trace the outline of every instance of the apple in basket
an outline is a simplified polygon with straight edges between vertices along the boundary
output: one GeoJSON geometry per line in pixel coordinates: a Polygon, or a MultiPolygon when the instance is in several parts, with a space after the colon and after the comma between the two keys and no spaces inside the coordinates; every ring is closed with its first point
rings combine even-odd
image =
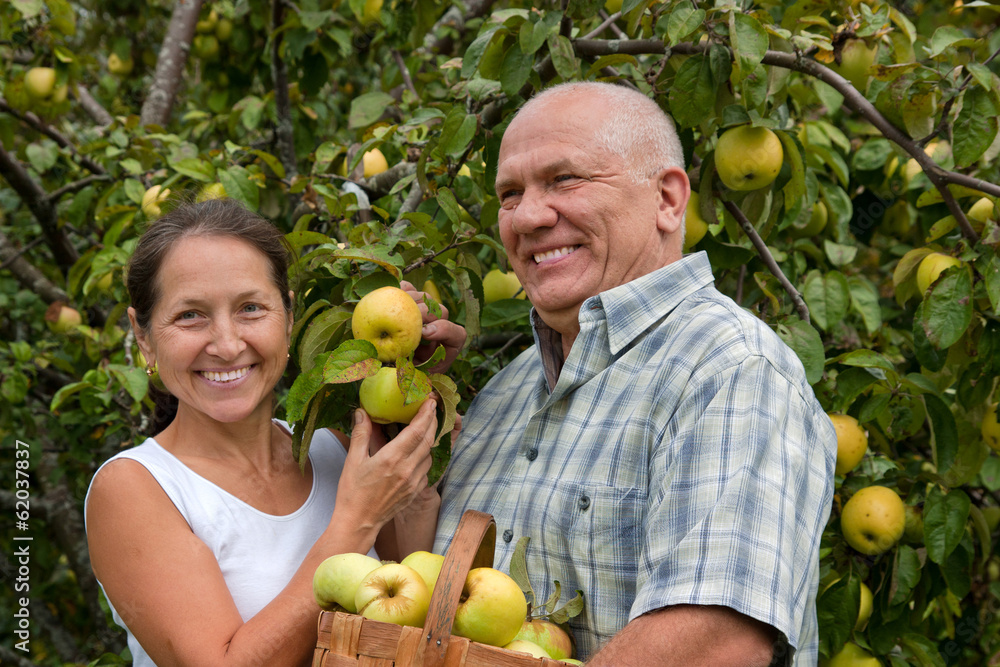
{"type": "Polygon", "coordinates": [[[444,561],[444,556],[424,551],[417,551],[408,555],[401,560],[401,564],[411,567],[419,573],[423,579],[432,595],[437,580],[444,561]]]}
{"type": "Polygon", "coordinates": [[[431,596],[427,586],[420,574],[412,568],[401,563],[390,563],[381,566],[368,574],[358,587],[355,598],[355,605],[359,614],[365,618],[407,626],[423,627],[429,607],[431,596]]]}
{"type": "Polygon", "coordinates": [[[524,594],[516,582],[507,574],[490,567],[479,567],[471,570],[467,576],[455,615],[452,630],[454,634],[482,643],[502,647],[511,642],[519,632],[527,614],[527,602],[524,594]]]}
{"type": "Polygon", "coordinates": [[[362,581],[368,574],[382,565],[380,561],[367,555],[358,553],[342,553],[327,558],[316,569],[313,580],[313,591],[316,602],[323,609],[328,611],[337,609],[338,606],[351,613],[357,613],[355,602],[355,595],[362,581]]]}

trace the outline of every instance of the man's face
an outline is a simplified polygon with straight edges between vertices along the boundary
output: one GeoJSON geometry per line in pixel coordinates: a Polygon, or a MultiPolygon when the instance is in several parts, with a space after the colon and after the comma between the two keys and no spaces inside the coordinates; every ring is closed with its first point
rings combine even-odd
{"type": "Polygon", "coordinates": [[[635,183],[627,173],[623,159],[598,146],[595,135],[605,114],[605,102],[568,95],[546,101],[515,118],[505,133],[500,149],[496,187],[501,203],[498,228],[512,267],[541,318],[558,331],[576,330],[578,310],[585,299],[649,273],[680,257],[679,243],[669,242],[681,223],[687,196],[687,181],[681,169],[669,174],[670,188],[663,189],[663,171],[635,183]],[[677,202],[679,195],[678,179],[683,180],[683,198],[677,202]]]}

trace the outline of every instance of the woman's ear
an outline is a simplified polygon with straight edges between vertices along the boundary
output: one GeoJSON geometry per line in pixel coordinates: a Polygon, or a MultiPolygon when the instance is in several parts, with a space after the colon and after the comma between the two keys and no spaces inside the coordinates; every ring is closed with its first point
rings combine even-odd
{"type": "Polygon", "coordinates": [[[130,323],[135,336],[136,342],[142,354],[146,361],[148,366],[152,367],[155,366],[155,355],[152,350],[147,336],[143,329],[137,322],[134,308],[130,306],[127,311],[130,323]]]}

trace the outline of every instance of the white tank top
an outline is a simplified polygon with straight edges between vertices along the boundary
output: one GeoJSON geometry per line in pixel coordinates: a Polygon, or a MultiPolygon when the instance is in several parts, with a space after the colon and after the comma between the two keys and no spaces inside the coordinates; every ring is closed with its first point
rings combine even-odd
{"type": "MultiPolygon", "coordinates": [[[[339,480],[346,458],[346,450],[332,433],[323,428],[315,433],[308,453],[314,475],[310,494],[302,506],[291,514],[278,516],[261,512],[193,471],[151,438],[138,446],[115,455],[101,466],[121,458],[133,459],[143,465],[160,485],[194,532],[211,550],[218,561],[227,586],[244,622],[254,616],[286,586],[310,549],[328,525],[332,516],[339,480]]],[[[124,623],[109,599],[115,622],[128,631],[128,641],[135,667],[155,666],[124,623]]],[[[275,420],[287,431],[288,424],[275,420]]],[[[377,557],[373,549],[368,554],[377,557]]]]}

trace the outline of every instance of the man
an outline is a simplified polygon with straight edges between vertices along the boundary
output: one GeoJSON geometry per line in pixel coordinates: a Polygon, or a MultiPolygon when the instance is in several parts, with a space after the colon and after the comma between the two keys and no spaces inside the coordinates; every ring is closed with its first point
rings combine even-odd
{"type": "Polygon", "coordinates": [[[501,204],[499,230],[511,264],[531,301],[536,343],[494,378],[477,397],[466,416],[442,490],[442,504],[435,549],[442,554],[467,507],[493,514],[499,532],[494,566],[506,571],[517,540],[528,535],[527,566],[539,603],[547,599],[557,579],[568,596],[583,591],[586,613],[570,621],[580,654],[591,665],[815,665],[817,656],[818,541],[831,509],[836,441],[834,430],[806,381],[800,361],[767,326],[715,289],[706,254],[682,255],[683,219],[690,190],[672,121],[645,95],[611,84],[573,83],[550,88],[527,103],[509,125],[500,147],[496,188],[501,204]]]}

